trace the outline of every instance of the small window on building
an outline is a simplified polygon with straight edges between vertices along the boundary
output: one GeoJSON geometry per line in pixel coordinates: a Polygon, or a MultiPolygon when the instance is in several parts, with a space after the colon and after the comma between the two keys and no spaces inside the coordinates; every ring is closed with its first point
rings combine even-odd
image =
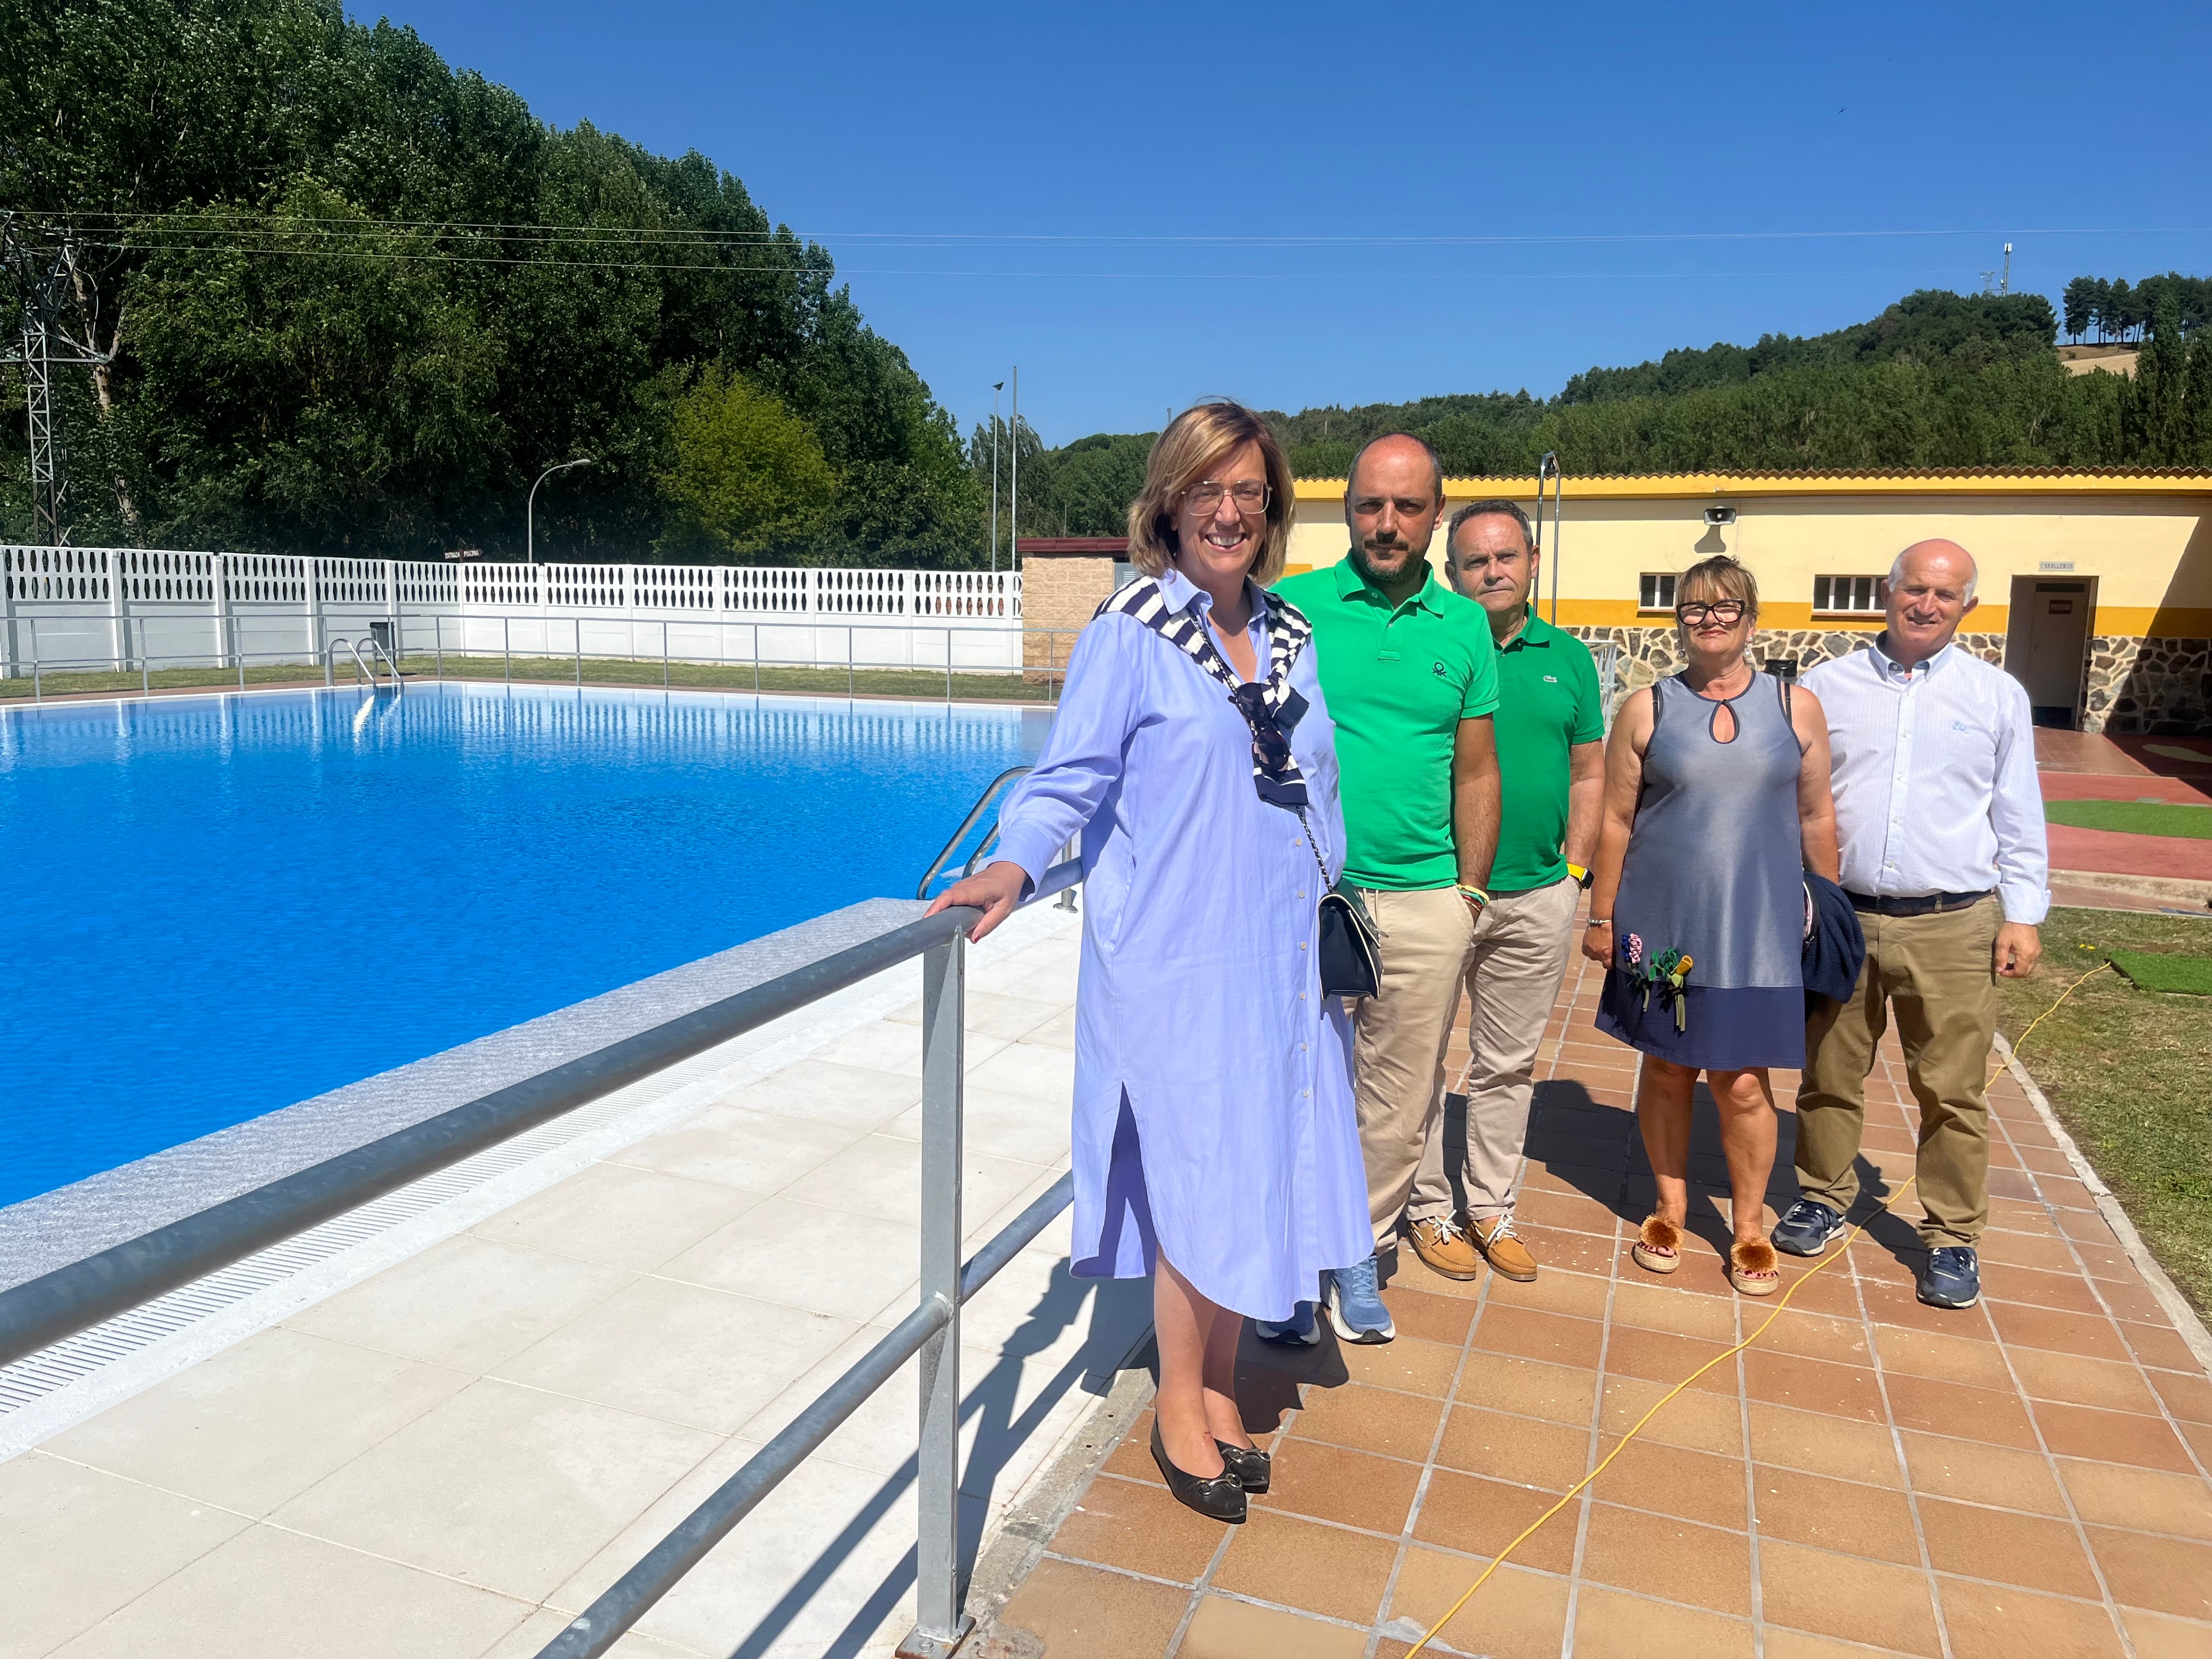
{"type": "Polygon", "coordinates": [[[1644,612],[1670,612],[1674,609],[1677,577],[1675,573],[1643,573],[1640,577],[1638,610],[1644,612]]]}
{"type": "Polygon", "coordinates": [[[1818,616],[1854,616],[1881,612],[1887,603],[1887,578],[1874,575],[1844,576],[1816,576],[1814,586],[1813,611],[1818,616]]]}

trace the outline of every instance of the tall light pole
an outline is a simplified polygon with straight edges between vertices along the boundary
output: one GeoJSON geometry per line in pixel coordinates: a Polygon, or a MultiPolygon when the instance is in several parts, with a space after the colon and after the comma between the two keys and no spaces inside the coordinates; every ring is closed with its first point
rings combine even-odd
{"type": "Polygon", "coordinates": [[[1018,364],[1012,370],[1012,422],[1010,435],[1009,533],[1010,571],[1019,569],[1018,546],[1018,459],[1019,456],[1018,369],[1018,364]]]}
{"type": "Polygon", "coordinates": [[[992,433],[992,494],[989,568],[994,574],[999,523],[999,450],[1000,421],[1000,393],[1006,383],[1000,382],[994,385],[994,394],[992,433]]]}
{"type": "Polygon", "coordinates": [[[537,489],[547,478],[555,473],[573,468],[593,465],[592,458],[585,457],[555,465],[546,469],[532,484],[526,501],[526,561],[535,565],[534,545],[534,499],[537,489]]]}

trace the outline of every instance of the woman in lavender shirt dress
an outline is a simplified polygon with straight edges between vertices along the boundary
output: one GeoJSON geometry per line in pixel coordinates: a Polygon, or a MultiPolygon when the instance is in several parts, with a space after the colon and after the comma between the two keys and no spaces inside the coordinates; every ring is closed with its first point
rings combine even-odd
{"type": "Polygon", "coordinates": [[[1351,1085],[1351,1045],[1340,1001],[1323,995],[1316,969],[1316,905],[1345,856],[1334,738],[1304,617],[1262,590],[1284,565],[1294,502],[1289,467],[1265,422],[1237,404],[1211,402],[1185,411],[1159,437],[1131,517],[1131,559],[1146,578],[1105,604],[1072,653],[1064,696],[1041,760],[1002,808],[999,860],[937,901],[983,908],[976,938],[990,931],[1077,834],[1086,878],[1073,1113],[1074,1273],[1124,1279],[1153,1273],[1160,1372],[1152,1452],[1176,1498],[1216,1519],[1243,1521],[1247,1493],[1267,1490],[1268,1462],[1246,1434],[1233,1395],[1233,1362],[1244,1318],[1288,1322],[1297,1303],[1318,1300],[1322,1273],[1362,1260],[1372,1248],[1351,1085]]]}

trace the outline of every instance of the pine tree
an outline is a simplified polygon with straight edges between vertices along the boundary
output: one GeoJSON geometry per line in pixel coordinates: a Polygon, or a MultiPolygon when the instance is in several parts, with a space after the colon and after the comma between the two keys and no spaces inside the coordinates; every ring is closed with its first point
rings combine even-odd
{"type": "Polygon", "coordinates": [[[2135,381],[2123,399],[2121,410],[2124,452],[2126,460],[2154,466],[2180,464],[2190,441],[2185,422],[2185,386],[2188,354],[2182,339],[2179,308],[2176,296],[2160,290],[2148,338],[2138,357],[2135,381]]]}

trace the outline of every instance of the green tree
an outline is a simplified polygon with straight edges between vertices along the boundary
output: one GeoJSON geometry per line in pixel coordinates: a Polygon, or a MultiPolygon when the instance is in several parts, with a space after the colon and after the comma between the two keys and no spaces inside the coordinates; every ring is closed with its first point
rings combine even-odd
{"type": "Polygon", "coordinates": [[[2189,446],[2185,404],[2187,349],[2182,341],[2178,297],[2155,290],[2156,307],[2148,339],[2138,356],[2136,377],[2122,397],[2123,440],[2129,459],[2153,465],[2174,465],[2182,460],[2189,446]]]}
{"type": "Polygon", "coordinates": [[[670,462],[658,479],[673,509],[671,537],[687,550],[702,540],[723,556],[742,557],[797,538],[816,526],[837,483],[813,430],[775,397],[717,363],[709,367],[692,389],[677,400],[671,416],[670,462]]]}

